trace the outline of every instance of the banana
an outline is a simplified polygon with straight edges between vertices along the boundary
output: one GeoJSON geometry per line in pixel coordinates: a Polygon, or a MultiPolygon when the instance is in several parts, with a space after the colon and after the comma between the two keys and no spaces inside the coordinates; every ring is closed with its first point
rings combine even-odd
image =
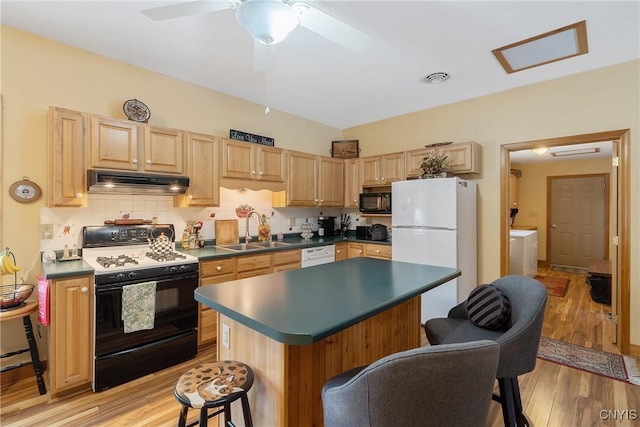
{"type": "Polygon", "coordinates": [[[15,265],[11,257],[11,252],[9,251],[5,251],[3,256],[1,258],[1,270],[6,274],[13,274],[21,270],[21,268],[15,265]]]}
{"type": "Polygon", "coordinates": [[[2,272],[4,274],[9,274],[6,270],[5,272],[4,264],[4,260],[6,256],[5,255],[4,250],[1,255],[0,253],[0,272],[2,272]]]}

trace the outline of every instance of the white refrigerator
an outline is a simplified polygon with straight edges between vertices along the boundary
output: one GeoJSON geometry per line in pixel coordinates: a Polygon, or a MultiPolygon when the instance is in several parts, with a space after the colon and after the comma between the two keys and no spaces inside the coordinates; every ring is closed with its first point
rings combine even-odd
{"type": "Polygon", "coordinates": [[[423,179],[392,182],[392,260],[456,268],[462,271],[461,276],[424,293],[421,299],[421,322],[438,317],[445,317],[452,307],[466,299],[471,290],[477,286],[477,183],[456,178],[423,179]]]}

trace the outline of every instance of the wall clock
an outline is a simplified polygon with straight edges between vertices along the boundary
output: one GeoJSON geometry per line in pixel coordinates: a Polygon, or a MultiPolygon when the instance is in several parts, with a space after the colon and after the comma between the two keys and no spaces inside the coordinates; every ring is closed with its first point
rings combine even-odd
{"type": "Polygon", "coordinates": [[[143,102],[136,99],[129,99],[123,104],[123,108],[124,112],[129,120],[140,122],[147,123],[150,117],[150,110],[143,102]]]}
{"type": "Polygon", "coordinates": [[[23,203],[28,203],[33,202],[37,200],[41,197],[42,193],[41,189],[38,184],[29,180],[29,178],[25,176],[22,180],[17,181],[11,185],[9,191],[11,196],[15,201],[23,203]]]}

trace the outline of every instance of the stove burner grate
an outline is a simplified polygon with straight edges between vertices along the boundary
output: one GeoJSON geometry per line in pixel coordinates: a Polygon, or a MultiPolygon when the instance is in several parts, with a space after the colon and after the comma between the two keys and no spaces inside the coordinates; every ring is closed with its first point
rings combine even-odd
{"type": "Polygon", "coordinates": [[[158,254],[151,252],[147,252],[146,255],[147,257],[159,262],[163,262],[172,261],[179,259],[186,259],[186,255],[176,252],[167,253],[163,254],[158,254]]]}
{"type": "Polygon", "coordinates": [[[97,257],[96,262],[100,265],[105,268],[114,267],[120,267],[124,266],[128,264],[133,264],[137,265],[138,261],[131,257],[126,255],[120,255],[116,257],[110,256],[112,257],[97,257]]]}

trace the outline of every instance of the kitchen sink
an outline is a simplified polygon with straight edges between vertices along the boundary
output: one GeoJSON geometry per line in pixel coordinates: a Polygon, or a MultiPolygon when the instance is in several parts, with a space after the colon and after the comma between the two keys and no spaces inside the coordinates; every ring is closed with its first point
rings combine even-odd
{"type": "Polygon", "coordinates": [[[291,244],[282,242],[273,241],[271,242],[262,242],[250,243],[249,246],[258,246],[262,248],[272,248],[288,246],[291,244]]]}
{"type": "Polygon", "coordinates": [[[263,249],[268,248],[274,248],[278,247],[289,246],[289,243],[279,242],[253,242],[255,243],[244,244],[246,243],[234,244],[216,245],[216,247],[233,251],[246,251],[263,249]]]}

